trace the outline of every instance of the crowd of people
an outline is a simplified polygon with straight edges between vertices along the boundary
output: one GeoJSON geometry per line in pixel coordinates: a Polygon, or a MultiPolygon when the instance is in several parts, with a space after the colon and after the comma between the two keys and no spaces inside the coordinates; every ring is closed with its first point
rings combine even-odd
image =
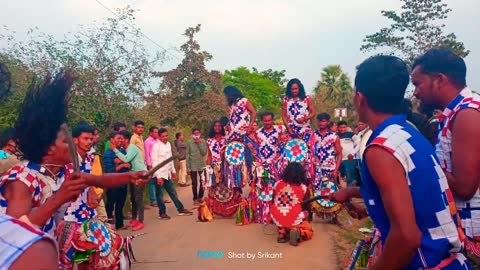
{"type": "Polygon", "coordinates": [[[106,144],[101,160],[98,147],[98,130],[87,123],[80,123],[72,131],[75,152],[72,159],[64,126],[66,105],[65,98],[74,79],[68,71],[30,88],[14,128],[3,131],[0,141],[0,165],[3,175],[0,179],[0,238],[7,243],[16,241],[21,247],[4,245],[0,251],[7,258],[0,263],[0,269],[22,269],[26,259],[40,259],[46,266],[58,264],[54,256],[40,256],[34,251],[42,248],[42,254],[55,254],[59,248],[61,268],[70,269],[75,262],[81,267],[117,263],[116,258],[78,261],[64,238],[81,225],[103,218],[118,230],[130,228],[135,231],[144,229],[144,208],[158,207],[160,220],[169,220],[165,205],[164,189],[174,204],[179,216],[193,215],[178,198],[174,181],[178,179],[178,187],[191,186],[193,205],[227,218],[236,215],[236,224],[263,223],[278,226],[277,242],[295,245],[313,237],[311,222],[315,215],[338,223],[337,215],[344,205],[352,217],[359,218],[370,216],[381,240],[381,249],[369,262],[368,269],[470,269],[479,263],[480,253],[480,143],[477,138],[480,128],[473,123],[480,121],[480,97],[466,87],[466,66],[464,60],[446,48],[433,48],[415,60],[410,71],[402,60],[393,56],[372,56],[357,66],[353,102],[360,119],[352,129],[345,120],[334,123],[327,112],[317,114],[300,80],[294,78],[288,82],[282,108],[281,120],[284,125],[278,125],[273,112],[259,112],[260,127],[256,121],[257,113],[248,99],[234,85],[224,88],[230,114],[212,122],[206,140],[199,129],[193,128],[189,140],[181,133],[175,134],[175,142],[170,144],[168,129],[149,126],[147,140],[143,138],[145,123],[139,120],[133,124],[132,134],[123,123],[115,124],[106,144]],[[415,87],[414,95],[422,102],[417,113],[404,98],[410,79],[415,87]],[[128,225],[124,224],[123,211],[129,189],[132,216],[128,225]],[[146,186],[150,205],[144,205],[144,190],[146,186]],[[353,202],[354,197],[363,199],[364,205],[353,202]],[[106,188],[106,201],[103,207],[102,190],[106,188]],[[174,163],[174,157],[178,160],[178,176],[174,163]],[[315,130],[310,123],[314,118],[317,124],[315,130]],[[75,160],[79,159],[79,168],[75,169],[75,160]]]}

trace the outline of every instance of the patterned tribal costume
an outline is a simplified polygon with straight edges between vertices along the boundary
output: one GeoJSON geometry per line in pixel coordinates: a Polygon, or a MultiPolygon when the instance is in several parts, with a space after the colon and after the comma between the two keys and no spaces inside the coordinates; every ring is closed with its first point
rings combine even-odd
{"type": "Polygon", "coordinates": [[[294,98],[290,98],[285,96],[283,100],[284,105],[286,105],[287,113],[287,124],[293,131],[292,137],[297,138],[303,138],[304,133],[311,131],[310,121],[303,123],[299,123],[295,121],[301,117],[307,117],[309,114],[308,107],[308,103],[311,99],[310,96],[306,96],[303,100],[294,98]]]}
{"type": "Polygon", "coordinates": [[[32,245],[41,240],[46,239],[54,242],[51,236],[21,221],[0,213],[0,253],[2,257],[0,261],[0,270],[8,270],[16,260],[32,245]]]}
{"type": "Polygon", "coordinates": [[[214,214],[227,217],[231,216],[236,213],[237,208],[233,206],[239,203],[241,199],[241,191],[235,188],[227,187],[227,183],[223,181],[222,173],[223,163],[222,150],[226,145],[226,140],[223,136],[220,140],[214,138],[210,138],[206,141],[211,154],[211,164],[207,164],[213,169],[209,172],[210,178],[207,182],[208,196],[206,199],[207,204],[214,214]]]}
{"type": "Polygon", "coordinates": [[[273,186],[278,178],[279,180],[279,173],[276,168],[277,161],[280,157],[279,148],[281,134],[285,132],[285,128],[281,125],[277,125],[268,133],[265,128],[261,128],[256,132],[259,150],[258,154],[260,163],[253,173],[257,191],[257,204],[256,202],[257,221],[266,224],[270,223],[270,203],[273,198],[273,186]]]}
{"type": "Polygon", "coordinates": [[[227,137],[228,142],[236,140],[242,140],[243,136],[245,136],[248,130],[249,125],[251,120],[250,114],[246,107],[248,101],[246,98],[242,98],[234,104],[229,107],[229,118],[230,132],[227,137]]]}
{"type": "MultiPolygon", "coordinates": [[[[51,197],[56,190],[58,190],[59,184],[51,178],[47,170],[43,167],[35,163],[24,160],[20,164],[13,167],[4,174],[0,179],[0,213],[5,214],[8,206],[8,202],[3,195],[5,185],[7,181],[19,181],[26,185],[32,197],[31,198],[32,208],[36,208],[45,203],[47,199],[51,197]]],[[[52,216],[40,229],[44,232],[52,236],[54,236],[56,226],[54,217],[52,216]]]]}
{"type": "MultiPolygon", "coordinates": [[[[457,113],[462,110],[468,108],[480,111],[480,96],[469,89],[465,87],[456,98],[452,100],[448,106],[444,110],[439,119],[440,123],[439,124],[438,143],[436,145],[436,154],[440,161],[443,170],[445,170],[450,173],[452,172],[452,164],[451,160],[452,146],[452,134],[451,129],[452,121],[457,113]]],[[[465,244],[467,249],[471,255],[468,255],[478,264],[480,260],[480,189],[478,189],[474,195],[469,201],[465,201],[455,198],[455,202],[459,213],[464,231],[468,239],[465,244]]]]}
{"type": "MultiPolygon", "coordinates": [[[[403,269],[420,269],[438,267],[434,269],[470,269],[465,257],[461,252],[462,246],[461,240],[464,236],[455,223],[452,217],[457,214],[452,195],[448,187],[447,179],[434,155],[433,149],[429,143],[420,133],[407,123],[404,115],[396,115],[387,119],[374,130],[367,144],[367,148],[373,145],[382,147],[394,156],[402,165],[405,171],[413,203],[417,225],[422,233],[421,245],[417,250],[409,265],[403,269]]],[[[362,167],[362,185],[360,190],[369,214],[376,227],[380,230],[383,244],[389,235],[390,223],[378,188],[364,161],[362,167]]]]}
{"type": "Polygon", "coordinates": [[[316,164],[315,169],[315,176],[313,182],[313,188],[318,191],[320,187],[321,183],[321,179],[324,175],[329,178],[331,177],[331,173],[335,170],[336,166],[336,160],[335,143],[338,137],[335,133],[328,130],[326,134],[323,137],[317,129],[312,136],[313,146],[314,153],[316,161],[314,163],[316,164]]]}

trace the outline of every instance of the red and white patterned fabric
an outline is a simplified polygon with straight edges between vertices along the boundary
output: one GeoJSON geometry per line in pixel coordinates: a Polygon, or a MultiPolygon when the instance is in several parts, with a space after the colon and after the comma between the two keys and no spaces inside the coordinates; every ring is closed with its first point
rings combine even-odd
{"type": "Polygon", "coordinates": [[[228,141],[237,140],[241,139],[247,132],[250,124],[251,118],[250,114],[246,107],[249,99],[242,98],[234,104],[229,107],[230,134],[228,136],[228,141]]]}
{"type": "Polygon", "coordinates": [[[310,113],[308,110],[308,104],[311,98],[307,95],[304,99],[290,98],[285,96],[283,100],[284,106],[286,105],[287,113],[287,124],[293,131],[293,137],[298,138],[302,138],[304,133],[311,131],[310,120],[303,123],[297,123],[297,119],[304,117],[307,117],[310,113]]]}
{"type": "Polygon", "coordinates": [[[279,143],[281,134],[285,132],[284,126],[280,125],[275,125],[271,131],[266,131],[264,127],[260,128],[257,132],[257,139],[259,147],[259,157],[262,163],[270,163],[279,157],[280,153],[279,152],[279,143]]]}
{"type": "Polygon", "coordinates": [[[274,184],[274,196],[272,205],[270,209],[273,221],[277,226],[287,228],[292,228],[292,227],[300,224],[306,217],[305,212],[302,211],[301,203],[303,200],[307,191],[306,185],[293,185],[289,184],[282,180],[279,181],[274,184]]]}
{"type": "Polygon", "coordinates": [[[43,239],[47,239],[56,245],[55,241],[47,234],[21,221],[0,213],[0,270],[8,270],[16,260],[31,246],[35,243],[43,239]]]}
{"type": "Polygon", "coordinates": [[[220,165],[222,162],[222,157],[221,153],[222,149],[226,144],[225,138],[221,137],[220,139],[212,138],[207,139],[207,145],[209,149],[212,156],[212,164],[207,164],[210,165],[220,165]]]}
{"type": "MultiPolygon", "coordinates": [[[[49,176],[45,168],[30,161],[24,160],[18,165],[13,167],[4,174],[0,179],[0,213],[6,214],[8,203],[4,196],[4,192],[5,184],[9,181],[19,181],[24,184],[25,184],[31,194],[31,198],[32,208],[34,209],[45,203],[45,201],[59,188],[59,184],[49,176]]],[[[55,221],[53,215],[41,229],[42,231],[54,236],[55,225],[55,221]]]]}
{"type": "MultiPolygon", "coordinates": [[[[452,141],[452,136],[451,127],[452,121],[457,113],[462,110],[468,108],[480,111],[480,96],[469,89],[465,88],[460,93],[444,110],[440,118],[439,132],[438,137],[438,142],[436,146],[436,154],[444,171],[452,172],[452,166],[451,159],[452,149],[451,145],[452,141]]],[[[477,189],[477,191],[470,201],[465,201],[455,198],[455,202],[462,221],[462,225],[466,235],[471,238],[476,238],[480,241],[480,189],[477,189]]],[[[475,136],[473,133],[471,136],[475,136]]]]}

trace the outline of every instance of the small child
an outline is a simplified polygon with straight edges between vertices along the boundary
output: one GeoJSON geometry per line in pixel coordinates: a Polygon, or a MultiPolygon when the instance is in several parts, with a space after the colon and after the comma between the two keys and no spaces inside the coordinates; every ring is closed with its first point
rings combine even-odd
{"type": "Polygon", "coordinates": [[[290,244],[296,246],[299,241],[303,241],[311,239],[313,236],[313,231],[311,226],[307,220],[308,214],[302,206],[302,201],[308,198],[306,173],[304,167],[299,163],[289,163],[281,176],[281,180],[277,181],[274,186],[274,190],[273,199],[271,207],[271,214],[273,222],[277,225],[279,234],[277,241],[279,243],[284,243],[290,240],[290,244]]]}

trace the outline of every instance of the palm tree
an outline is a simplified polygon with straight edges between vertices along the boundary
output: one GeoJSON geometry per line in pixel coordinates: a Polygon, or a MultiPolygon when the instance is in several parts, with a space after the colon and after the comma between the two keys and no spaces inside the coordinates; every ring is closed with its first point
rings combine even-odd
{"type": "Polygon", "coordinates": [[[339,105],[346,107],[350,107],[352,98],[352,88],[350,80],[347,74],[343,72],[339,65],[331,65],[323,68],[321,75],[321,79],[318,83],[314,93],[325,97],[324,100],[336,103],[339,105]]]}

